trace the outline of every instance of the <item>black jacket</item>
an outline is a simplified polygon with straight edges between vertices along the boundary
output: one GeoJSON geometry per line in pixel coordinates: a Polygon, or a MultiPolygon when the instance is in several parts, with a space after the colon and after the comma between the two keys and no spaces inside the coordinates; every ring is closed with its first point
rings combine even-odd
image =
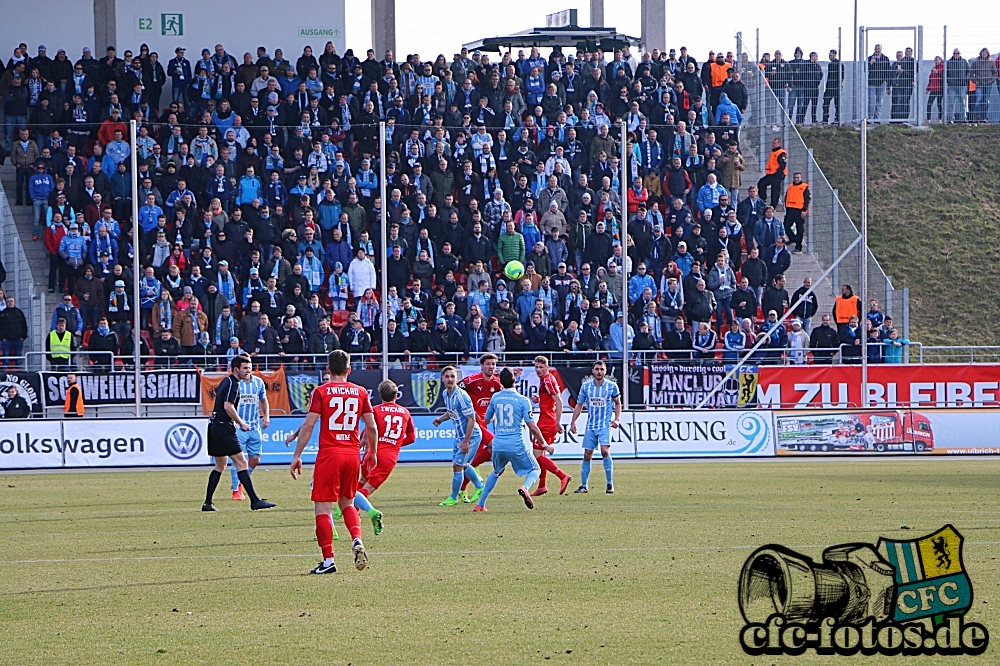
{"type": "Polygon", "coordinates": [[[31,411],[30,407],[22,395],[18,395],[6,402],[4,406],[4,418],[9,419],[13,419],[18,418],[22,419],[30,417],[31,411]]]}
{"type": "Polygon", "coordinates": [[[12,308],[7,308],[0,312],[0,340],[14,341],[21,340],[25,340],[28,336],[28,329],[25,316],[19,308],[14,307],[12,308]]]}
{"type": "MultiPolygon", "coordinates": [[[[804,319],[813,317],[818,310],[818,301],[814,290],[803,302],[794,308],[794,312],[795,316],[804,319]]],[[[790,304],[796,303],[801,297],[805,295],[807,289],[804,285],[793,293],[790,304]]]]}

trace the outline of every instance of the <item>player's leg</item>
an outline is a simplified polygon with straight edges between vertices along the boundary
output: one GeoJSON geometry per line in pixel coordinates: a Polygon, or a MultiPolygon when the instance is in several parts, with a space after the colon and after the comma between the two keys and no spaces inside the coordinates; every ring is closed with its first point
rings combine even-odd
{"type": "MultiPolygon", "coordinates": [[[[470,464],[474,471],[481,465],[491,460],[492,455],[492,451],[491,447],[494,436],[488,429],[482,428],[482,441],[473,458],[470,464]]],[[[482,491],[474,493],[471,498],[464,494],[468,484],[474,478],[470,475],[464,479],[461,487],[460,496],[463,502],[475,502],[482,491]]],[[[476,485],[477,491],[481,488],[481,485],[476,485]]],[[[479,479],[477,471],[475,477],[479,479]]]]}
{"type": "Polygon", "coordinates": [[[613,462],[610,450],[610,436],[608,433],[608,440],[601,442],[600,450],[602,455],[604,468],[606,477],[606,494],[614,494],[613,475],[613,462]]]}
{"type": "Polygon", "coordinates": [[[583,462],[581,464],[581,485],[574,493],[588,493],[589,478],[591,470],[591,461],[595,450],[597,449],[598,443],[597,433],[588,429],[585,433],[583,444],[584,454],[583,462]]]}
{"type": "Polygon", "coordinates": [[[493,491],[508,462],[508,457],[503,452],[494,452],[492,456],[492,461],[493,469],[488,476],[483,489],[474,507],[474,512],[484,512],[488,509],[485,507],[489,494],[493,491]]]}
{"type": "Polygon", "coordinates": [[[536,457],[540,468],[540,475],[538,488],[532,495],[536,496],[544,494],[548,491],[544,486],[544,479],[547,472],[555,475],[560,481],[560,494],[563,494],[571,480],[571,476],[562,471],[550,457],[544,451],[536,457]]]}
{"type": "Polygon", "coordinates": [[[337,470],[334,474],[339,477],[338,504],[342,512],[345,525],[352,536],[352,546],[356,568],[360,571],[367,567],[368,557],[361,538],[362,534],[360,519],[357,509],[354,504],[357,493],[357,487],[360,469],[360,462],[356,455],[337,456],[337,470]]]}
{"type": "Polygon", "coordinates": [[[222,473],[225,469],[228,460],[228,456],[215,456],[215,465],[210,473],[206,491],[206,497],[202,509],[204,511],[217,511],[212,503],[215,491],[221,478],[222,473]]]}
{"type": "MultiPolygon", "coordinates": [[[[332,502],[315,502],[315,531],[318,544],[321,550],[323,559],[318,566],[312,569],[310,573],[319,574],[336,573],[336,566],[334,560],[333,535],[332,502]]],[[[316,490],[314,486],[314,495],[316,490]]]]}
{"type": "Polygon", "coordinates": [[[526,451],[522,451],[513,457],[512,464],[515,474],[525,477],[524,483],[519,487],[518,492],[528,509],[534,509],[534,504],[530,488],[538,481],[540,474],[540,468],[536,459],[526,451]]]}
{"type": "Polygon", "coordinates": [[[230,456],[237,470],[238,479],[251,500],[251,510],[257,510],[271,508],[277,505],[261,498],[256,493],[248,471],[248,462],[243,452],[241,451],[230,456]]]}
{"type": "MultiPolygon", "coordinates": [[[[244,498],[240,486],[238,475],[238,471],[233,463],[229,467],[231,477],[232,497],[234,501],[242,501],[244,498]]],[[[241,447],[245,452],[245,443],[248,433],[238,429],[236,435],[241,447]]]]}
{"type": "Polygon", "coordinates": [[[361,464],[361,477],[358,483],[359,487],[355,496],[354,506],[360,511],[364,511],[372,521],[375,535],[381,534],[383,530],[383,514],[373,507],[369,499],[370,493],[384,482],[395,465],[395,457],[384,453],[377,458],[377,463],[373,465],[367,452],[361,464]]]}
{"type": "Polygon", "coordinates": [[[491,459],[492,450],[484,445],[485,437],[481,435],[476,435],[470,441],[470,451],[474,446],[476,452],[463,471],[464,479],[463,488],[470,480],[476,489],[472,496],[467,499],[463,499],[466,503],[477,501],[481,495],[484,487],[484,484],[476,469],[477,466],[476,461],[483,458],[483,451],[489,454],[491,459]]]}

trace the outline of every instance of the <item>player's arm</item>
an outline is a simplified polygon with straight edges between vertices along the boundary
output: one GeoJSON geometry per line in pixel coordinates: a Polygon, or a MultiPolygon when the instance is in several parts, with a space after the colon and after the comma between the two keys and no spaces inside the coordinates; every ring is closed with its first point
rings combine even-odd
{"type": "Polygon", "coordinates": [[[432,422],[435,427],[439,426],[451,418],[450,414],[446,411],[436,418],[432,422]]]}
{"type": "Polygon", "coordinates": [[[241,430],[246,431],[250,429],[249,425],[240,417],[234,403],[227,400],[224,404],[224,408],[227,414],[237,424],[241,430]]]}
{"type": "Polygon", "coordinates": [[[463,453],[467,453],[469,449],[469,446],[472,434],[476,425],[476,416],[474,410],[473,410],[471,415],[467,417],[467,421],[465,431],[465,435],[460,445],[460,447],[463,453]]]}
{"type": "Polygon", "coordinates": [[[554,448],[548,445],[543,434],[535,421],[531,420],[525,420],[526,424],[531,434],[542,448],[549,453],[553,453],[554,448]]]}
{"type": "Polygon", "coordinates": [[[370,411],[362,415],[365,424],[365,428],[367,439],[368,455],[371,456],[371,460],[373,465],[377,464],[377,449],[379,436],[375,419],[373,412],[370,411]]]}
{"type": "Polygon", "coordinates": [[[320,415],[315,412],[309,412],[305,420],[298,431],[297,442],[290,468],[292,477],[295,480],[301,472],[302,466],[301,455],[311,438],[316,423],[320,415]]]}
{"type": "Polygon", "coordinates": [[[563,403],[561,395],[561,392],[557,391],[552,394],[554,400],[555,416],[557,424],[557,432],[561,433],[565,431],[561,421],[563,409],[563,403]]]}
{"type": "Polygon", "coordinates": [[[573,414],[571,419],[570,430],[571,433],[576,434],[577,432],[576,423],[578,419],[582,412],[583,406],[583,402],[579,399],[574,409],[573,414]]]}
{"type": "Polygon", "coordinates": [[[620,420],[622,408],[622,404],[620,396],[616,396],[613,398],[614,410],[614,417],[610,424],[611,428],[618,428],[620,420]]]}
{"type": "Polygon", "coordinates": [[[266,390],[261,392],[259,402],[259,408],[261,415],[261,424],[264,429],[268,428],[270,421],[269,404],[266,392],[266,390]]]}
{"type": "Polygon", "coordinates": [[[288,435],[285,439],[285,445],[286,447],[290,446],[291,442],[296,440],[301,428],[294,431],[288,435]]]}
{"type": "Polygon", "coordinates": [[[416,434],[412,418],[407,412],[406,421],[406,429],[403,437],[399,444],[401,448],[408,445],[416,441],[416,434]]]}

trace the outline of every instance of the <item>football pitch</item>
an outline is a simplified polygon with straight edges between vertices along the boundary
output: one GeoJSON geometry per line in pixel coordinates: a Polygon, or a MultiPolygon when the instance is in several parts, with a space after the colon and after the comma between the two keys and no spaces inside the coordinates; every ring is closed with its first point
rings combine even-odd
{"type": "MultiPolygon", "coordinates": [[[[996,644],[979,657],[747,656],[739,647],[738,577],[744,560],[759,546],[776,542],[818,560],[822,549],[839,543],[918,538],[950,522],[965,537],[964,560],[976,597],[966,619],[981,623],[1000,640],[1000,519],[997,515],[1000,460],[952,459],[616,464],[616,495],[603,493],[603,469],[595,463],[589,495],[544,495],[529,512],[515,494],[516,479],[508,469],[491,498],[488,514],[474,514],[469,504],[438,508],[452,479],[448,466],[400,466],[372,499],[385,512],[386,532],[376,538],[362,516],[370,567],[357,573],[351,561],[346,531],[338,520],[337,574],[306,575],[319,559],[307,479],[291,480],[286,467],[261,468],[252,477],[261,495],[279,504],[277,509],[252,514],[247,503],[230,500],[226,474],[215,498],[218,513],[200,512],[208,470],[4,475],[0,479],[0,664],[432,664],[614,664],[931,663],[996,663],[996,644]]],[[[578,479],[578,462],[563,467],[578,479]]]]}

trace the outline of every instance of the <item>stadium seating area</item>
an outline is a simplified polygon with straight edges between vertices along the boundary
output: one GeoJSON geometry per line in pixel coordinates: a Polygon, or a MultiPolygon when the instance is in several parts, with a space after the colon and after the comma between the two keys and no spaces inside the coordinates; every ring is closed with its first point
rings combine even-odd
{"type": "MultiPolygon", "coordinates": [[[[239,351],[294,362],[340,347],[360,355],[381,350],[381,290],[388,289],[388,345],[394,361],[429,356],[474,357],[483,352],[620,351],[627,335],[630,348],[677,360],[732,359],[764,337],[760,362],[810,362],[809,348],[853,346],[859,330],[838,314],[831,336],[808,336],[816,301],[797,303],[798,324],[771,326],[807,287],[788,297],[783,275],[800,249],[809,188],[788,173],[783,147],[775,143],[760,186],[741,182],[740,125],[749,97],[731,52],[700,63],[684,51],[553,53],[547,60],[534,49],[494,61],[479,52],[428,62],[337,53],[329,43],[318,58],[308,49],[292,63],[279,50],[234,58],[221,44],[188,58],[183,48],[162,58],[146,49],[76,59],[18,48],[0,75],[7,151],[17,170],[17,192],[7,192],[12,205],[32,206],[35,238],[49,253],[48,291],[66,294],[50,324],[66,319],[75,350],[130,355],[134,307],[142,312],[144,353],[156,357],[197,357],[212,365],[239,351]],[[138,121],[139,239],[132,238],[131,118],[138,121]],[[522,279],[509,281],[503,269],[514,260],[527,267],[522,279]],[[380,159],[386,160],[388,202],[380,200],[380,159]],[[381,207],[389,223],[387,247],[381,247],[381,207]],[[378,123],[387,122],[386,144],[380,145],[378,123]],[[140,303],[132,303],[134,281],[139,280],[140,303]]],[[[873,341],[885,342],[891,333],[876,307],[870,317],[873,341]]],[[[870,360],[893,360],[886,342],[870,360]]]]}

